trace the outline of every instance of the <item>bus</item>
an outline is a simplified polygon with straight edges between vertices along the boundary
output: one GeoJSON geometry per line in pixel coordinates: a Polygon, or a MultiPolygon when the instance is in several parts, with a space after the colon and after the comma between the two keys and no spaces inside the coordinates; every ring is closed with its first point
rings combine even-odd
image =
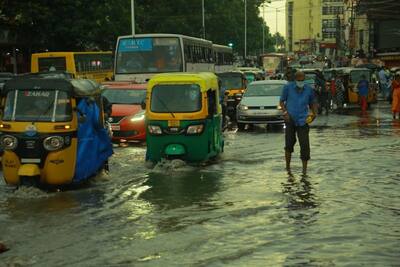
{"type": "Polygon", "coordinates": [[[106,51],[102,52],[54,52],[34,53],[31,57],[31,72],[33,73],[49,71],[65,71],[71,73],[76,78],[81,78],[92,79],[99,83],[110,80],[112,79],[113,71],[113,57],[111,51],[106,51]]]}
{"type": "Polygon", "coordinates": [[[213,50],[213,54],[215,65],[214,71],[217,73],[229,72],[233,70],[234,69],[233,62],[234,61],[232,48],[228,46],[213,44],[212,46],[213,50]]]}
{"type": "Polygon", "coordinates": [[[266,54],[260,55],[260,64],[263,68],[267,77],[272,76],[279,73],[285,73],[285,71],[288,65],[288,62],[286,54],[282,53],[268,53],[266,54]]]}
{"type": "MultiPolygon", "coordinates": [[[[116,81],[131,81],[141,83],[148,81],[154,75],[158,73],[173,72],[215,72],[215,54],[212,42],[208,40],[177,34],[138,34],[134,36],[131,35],[118,37],[116,46],[114,66],[114,76],[116,81]]],[[[219,49],[217,53],[222,53],[219,49]]],[[[229,60],[227,55],[226,60],[229,60]]],[[[218,49],[222,47],[218,46],[218,49]]]]}

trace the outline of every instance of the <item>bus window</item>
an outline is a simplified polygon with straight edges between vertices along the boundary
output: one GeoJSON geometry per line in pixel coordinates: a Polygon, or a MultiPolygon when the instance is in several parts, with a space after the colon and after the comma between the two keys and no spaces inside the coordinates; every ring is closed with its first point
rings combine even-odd
{"type": "Polygon", "coordinates": [[[39,58],[38,60],[39,68],[39,72],[46,72],[51,70],[54,71],[54,70],[59,71],[66,71],[66,58],[64,57],[48,57],[46,58],[39,58]]]}

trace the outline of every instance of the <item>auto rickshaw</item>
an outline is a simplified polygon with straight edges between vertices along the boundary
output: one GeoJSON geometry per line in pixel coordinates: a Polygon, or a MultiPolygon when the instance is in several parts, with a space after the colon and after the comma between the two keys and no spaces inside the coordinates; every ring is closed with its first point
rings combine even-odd
{"type": "Polygon", "coordinates": [[[366,68],[343,68],[343,74],[345,78],[344,84],[346,85],[348,100],[348,104],[359,104],[358,90],[357,86],[359,81],[364,74],[369,84],[369,89],[368,96],[367,100],[368,104],[377,102],[377,90],[376,83],[372,81],[371,70],[366,68]]]}
{"type": "Polygon", "coordinates": [[[222,135],[222,121],[221,106],[219,103],[219,89],[217,75],[205,72],[203,73],[169,73],[156,75],[148,82],[146,102],[145,106],[146,110],[146,134],[147,150],[146,159],[154,163],[158,162],[162,159],[181,159],[187,162],[192,163],[204,162],[217,156],[223,151],[224,142],[222,135]]]}
{"type": "Polygon", "coordinates": [[[226,115],[230,117],[231,122],[236,120],[236,108],[242,98],[242,96],[247,86],[247,82],[246,77],[243,72],[237,71],[232,71],[230,72],[218,73],[217,75],[220,80],[220,85],[221,89],[226,95],[226,115]]]}
{"type": "Polygon", "coordinates": [[[0,143],[4,151],[2,161],[3,175],[6,183],[12,185],[24,184],[41,186],[76,184],[86,180],[106,166],[108,158],[113,154],[111,140],[104,123],[103,105],[99,85],[93,81],[81,79],[55,78],[51,75],[47,76],[27,75],[7,81],[1,93],[0,143]]]}

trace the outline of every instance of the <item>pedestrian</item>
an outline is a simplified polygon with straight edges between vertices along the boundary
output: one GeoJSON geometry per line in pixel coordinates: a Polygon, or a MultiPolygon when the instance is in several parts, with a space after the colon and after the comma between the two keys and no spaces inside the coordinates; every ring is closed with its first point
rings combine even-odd
{"type": "Polygon", "coordinates": [[[357,87],[358,89],[359,101],[361,108],[363,116],[364,115],[366,114],[366,110],[368,106],[367,100],[368,96],[368,91],[369,83],[367,80],[365,75],[362,75],[360,80],[358,83],[357,87]]]}
{"type": "Polygon", "coordinates": [[[336,97],[335,101],[337,106],[337,108],[340,112],[342,110],[344,106],[345,94],[345,88],[341,77],[339,75],[338,78],[336,80],[336,97]]]}
{"type": "MultiPolygon", "coordinates": [[[[318,114],[320,114],[322,113],[322,109],[325,108],[327,109],[327,105],[326,103],[327,99],[326,88],[326,84],[325,79],[321,71],[319,70],[316,71],[315,87],[314,96],[315,94],[316,101],[318,104],[318,114]]],[[[326,112],[328,113],[328,109],[326,112]]]]}
{"type": "Polygon", "coordinates": [[[384,100],[388,100],[389,94],[389,80],[387,74],[384,67],[381,67],[381,68],[378,74],[379,78],[380,86],[380,90],[382,95],[384,99],[384,100]]]}
{"type": "Polygon", "coordinates": [[[300,157],[302,161],[303,175],[306,175],[307,171],[307,163],[310,158],[309,127],[308,123],[310,123],[315,119],[317,111],[317,107],[313,90],[310,85],[304,84],[305,74],[298,70],[295,75],[295,81],[289,83],[285,85],[280,99],[280,103],[284,116],[286,128],[285,129],[285,150],[286,170],[291,173],[290,165],[291,159],[291,155],[294,150],[294,146],[296,142],[296,133],[300,146],[300,157]],[[309,117],[309,108],[313,111],[309,117]],[[306,119],[309,119],[307,124],[306,119]]]}
{"type": "Polygon", "coordinates": [[[396,119],[396,114],[398,115],[398,119],[400,119],[400,73],[395,74],[395,78],[392,83],[393,92],[392,99],[392,107],[393,119],[396,119]]]}

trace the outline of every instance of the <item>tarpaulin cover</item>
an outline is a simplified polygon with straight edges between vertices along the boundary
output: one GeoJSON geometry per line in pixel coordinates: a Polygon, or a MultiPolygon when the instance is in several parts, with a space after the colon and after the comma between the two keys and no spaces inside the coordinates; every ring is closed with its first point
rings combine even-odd
{"type": "Polygon", "coordinates": [[[78,138],[77,155],[74,180],[75,183],[80,182],[96,174],[103,166],[103,165],[113,153],[111,140],[107,133],[106,129],[101,125],[99,117],[100,116],[100,112],[99,108],[94,101],[91,101],[87,99],[81,99],[77,106],[78,110],[85,115],[85,122],[79,122],[77,136],[78,138]]]}

